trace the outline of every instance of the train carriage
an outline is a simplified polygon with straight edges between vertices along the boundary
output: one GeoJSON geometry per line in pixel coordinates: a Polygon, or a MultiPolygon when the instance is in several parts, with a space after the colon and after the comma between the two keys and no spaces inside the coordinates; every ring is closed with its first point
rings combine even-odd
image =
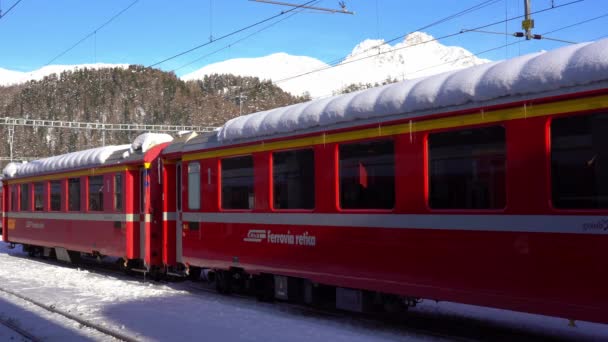
{"type": "Polygon", "coordinates": [[[137,267],[161,266],[162,244],[160,230],[162,218],[161,210],[154,210],[161,207],[161,189],[158,174],[158,155],[171,136],[144,134],[136,139],[132,145],[108,146],[38,160],[23,164],[11,163],[4,169],[6,200],[6,224],[3,228],[3,241],[23,245],[31,254],[56,252],[58,257],[69,258],[69,252],[81,252],[96,255],[110,255],[134,261],[137,267]]]}
{"type": "Polygon", "coordinates": [[[217,269],[221,282],[243,273],[271,280],[277,298],[310,297],[319,283],[334,286],[337,305],[342,308],[362,308],[369,293],[382,293],[387,302],[395,297],[445,300],[602,322],[608,317],[608,266],[606,221],[608,212],[608,39],[590,44],[582,44],[340,96],[244,116],[229,121],[215,134],[196,137],[163,152],[163,159],[172,159],[168,184],[178,182],[177,198],[167,197],[183,206],[177,216],[176,258],[191,266],[217,269]]]}

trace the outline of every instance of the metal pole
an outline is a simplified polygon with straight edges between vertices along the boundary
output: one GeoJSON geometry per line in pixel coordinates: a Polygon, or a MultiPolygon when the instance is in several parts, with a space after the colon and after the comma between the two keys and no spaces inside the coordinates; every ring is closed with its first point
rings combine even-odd
{"type": "Polygon", "coordinates": [[[525,32],[525,36],[526,40],[530,40],[532,37],[531,29],[534,28],[534,21],[531,17],[531,3],[530,5],[531,0],[524,0],[525,15],[525,19],[522,22],[522,28],[525,32]]]}
{"type": "Polygon", "coordinates": [[[13,156],[14,138],[14,134],[15,126],[13,125],[9,125],[8,128],[8,135],[10,154],[10,161],[13,161],[13,156]]]}

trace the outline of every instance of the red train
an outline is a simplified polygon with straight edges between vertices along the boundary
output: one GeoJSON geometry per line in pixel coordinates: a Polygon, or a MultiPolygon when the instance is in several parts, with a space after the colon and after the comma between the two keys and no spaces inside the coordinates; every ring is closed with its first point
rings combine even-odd
{"type": "Polygon", "coordinates": [[[124,257],[126,267],[168,274],[197,273],[202,267],[215,271],[218,289],[227,293],[237,281],[247,280],[263,296],[306,301],[334,300],[339,308],[361,310],[375,304],[415,304],[414,298],[446,300],[557,316],[608,324],[608,55],[608,39],[381,87],[235,118],[210,135],[185,134],[173,141],[149,134],[134,145],[107,147],[20,164],[10,164],[4,171],[3,240],[23,245],[33,253],[55,253],[59,256],[77,252],[124,257]]]}

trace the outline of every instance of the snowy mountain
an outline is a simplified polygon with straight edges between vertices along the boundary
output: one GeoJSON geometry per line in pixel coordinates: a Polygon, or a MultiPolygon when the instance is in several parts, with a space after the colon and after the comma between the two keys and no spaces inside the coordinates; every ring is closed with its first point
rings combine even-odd
{"type": "Polygon", "coordinates": [[[325,96],[352,84],[381,83],[388,79],[408,79],[421,77],[489,62],[488,60],[475,57],[472,53],[460,47],[442,45],[430,35],[422,32],[417,32],[406,36],[404,40],[394,45],[384,44],[383,40],[366,40],[355,46],[350,54],[334,68],[328,68],[329,65],[311,57],[296,56],[280,53],[258,58],[248,58],[234,59],[208,65],[182,77],[183,81],[201,79],[206,75],[217,73],[229,73],[237,75],[258,77],[262,79],[271,79],[282,89],[295,95],[300,95],[308,91],[313,98],[325,96]],[[326,69],[296,78],[292,77],[321,69],[326,69]]]}
{"type": "Polygon", "coordinates": [[[73,71],[81,69],[92,69],[117,68],[127,68],[129,64],[113,64],[97,63],[95,64],[65,65],[51,65],[29,72],[19,72],[0,68],[0,86],[5,86],[23,83],[33,80],[37,81],[43,79],[43,78],[52,74],[59,74],[65,71],[73,71]]]}

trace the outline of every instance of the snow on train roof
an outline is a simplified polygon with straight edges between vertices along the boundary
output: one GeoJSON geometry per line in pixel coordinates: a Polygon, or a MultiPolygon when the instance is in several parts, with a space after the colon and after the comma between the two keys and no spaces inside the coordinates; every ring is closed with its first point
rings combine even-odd
{"type": "Polygon", "coordinates": [[[397,114],[412,114],[416,112],[438,108],[463,105],[474,102],[489,101],[509,96],[526,95],[585,85],[601,81],[608,81],[608,38],[596,42],[571,45],[547,52],[540,52],[502,61],[484,64],[464,69],[401,82],[358,92],[297,104],[286,107],[246,115],[229,120],[218,132],[217,139],[225,142],[291,132],[304,129],[397,114]]]}
{"type": "Polygon", "coordinates": [[[132,157],[134,155],[144,153],[153,146],[173,140],[171,136],[167,134],[144,133],[136,138],[132,144],[105,146],[46,158],[24,163],[10,162],[4,169],[2,173],[7,178],[11,178],[19,176],[26,176],[72,169],[100,166],[105,164],[118,163],[132,157]]]}

